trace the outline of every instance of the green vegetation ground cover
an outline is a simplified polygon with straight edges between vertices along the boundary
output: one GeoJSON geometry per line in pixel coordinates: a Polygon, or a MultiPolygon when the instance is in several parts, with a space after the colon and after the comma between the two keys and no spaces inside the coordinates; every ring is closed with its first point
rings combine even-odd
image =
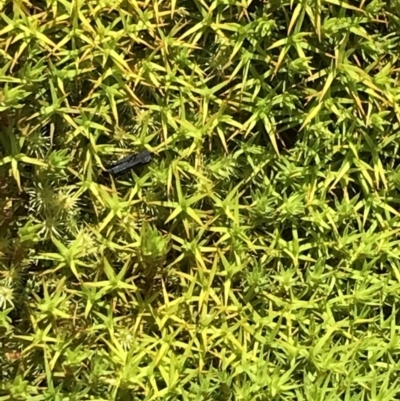
{"type": "Polygon", "coordinates": [[[276,0],[144,0],[2,0],[0,9],[0,400],[308,400],[395,400],[399,394],[400,222],[400,112],[400,1],[276,0]],[[153,163],[114,180],[100,174],[114,160],[145,148],[153,154],[153,163]]]}

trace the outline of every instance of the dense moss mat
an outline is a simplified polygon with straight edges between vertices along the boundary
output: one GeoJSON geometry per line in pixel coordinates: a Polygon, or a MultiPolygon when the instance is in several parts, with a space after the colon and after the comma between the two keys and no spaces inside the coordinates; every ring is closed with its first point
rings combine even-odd
{"type": "Polygon", "coordinates": [[[400,143],[400,1],[282,0],[144,0],[2,0],[0,28],[0,400],[219,400],[224,401],[315,400],[395,400],[399,391],[400,227],[400,175],[398,150],[400,143]],[[115,179],[103,171],[118,159],[147,149],[154,160],[115,179]]]}

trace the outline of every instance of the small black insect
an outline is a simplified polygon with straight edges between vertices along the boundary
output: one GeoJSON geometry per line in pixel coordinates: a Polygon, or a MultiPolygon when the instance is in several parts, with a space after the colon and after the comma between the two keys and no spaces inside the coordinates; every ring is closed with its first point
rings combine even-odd
{"type": "Polygon", "coordinates": [[[114,176],[118,176],[123,174],[130,170],[136,166],[149,163],[152,159],[151,153],[145,150],[135,155],[129,155],[123,158],[109,168],[108,167],[107,172],[114,176]]]}

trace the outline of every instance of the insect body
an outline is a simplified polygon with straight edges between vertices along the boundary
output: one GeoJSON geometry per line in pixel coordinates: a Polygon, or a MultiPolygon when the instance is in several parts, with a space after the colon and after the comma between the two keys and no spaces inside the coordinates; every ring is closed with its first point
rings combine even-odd
{"type": "Polygon", "coordinates": [[[152,159],[151,154],[145,150],[135,155],[129,155],[123,158],[109,168],[108,167],[107,172],[114,176],[122,175],[136,166],[149,163],[152,159]]]}

